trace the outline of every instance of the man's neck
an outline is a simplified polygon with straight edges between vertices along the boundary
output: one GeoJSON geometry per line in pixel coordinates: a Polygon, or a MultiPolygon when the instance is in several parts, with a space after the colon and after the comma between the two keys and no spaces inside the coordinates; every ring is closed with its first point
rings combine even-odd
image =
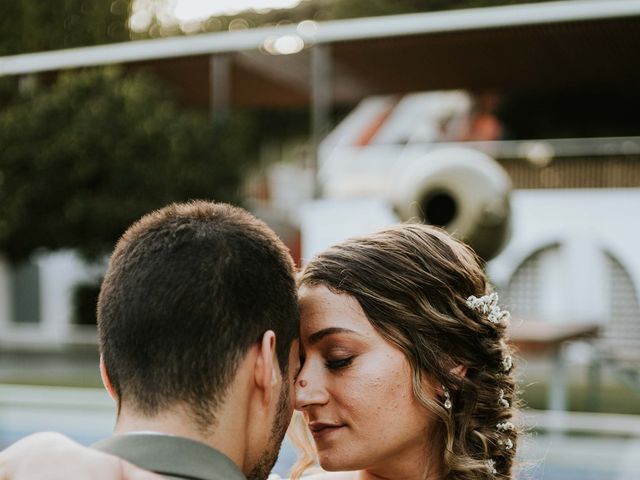
{"type": "Polygon", "coordinates": [[[193,416],[188,413],[186,409],[178,407],[171,408],[151,417],[143,416],[126,408],[122,407],[115,425],[114,434],[149,433],[156,433],[177,436],[197,441],[218,450],[233,461],[240,470],[244,470],[244,437],[241,431],[235,429],[232,435],[226,425],[218,425],[212,426],[211,431],[205,431],[193,421],[193,416]]]}

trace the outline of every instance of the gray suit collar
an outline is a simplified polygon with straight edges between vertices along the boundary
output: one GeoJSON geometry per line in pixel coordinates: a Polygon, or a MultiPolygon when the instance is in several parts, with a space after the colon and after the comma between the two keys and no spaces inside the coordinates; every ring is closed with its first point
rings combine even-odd
{"type": "Polygon", "coordinates": [[[246,480],[243,474],[231,460],[220,452],[202,443],[181,437],[158,434],[135,433],[124,435],[117,435],[94,444],[93,448],[122,458],[142,468],[153,471],[159,474],[174,478],[194,480],[246,480]]]}

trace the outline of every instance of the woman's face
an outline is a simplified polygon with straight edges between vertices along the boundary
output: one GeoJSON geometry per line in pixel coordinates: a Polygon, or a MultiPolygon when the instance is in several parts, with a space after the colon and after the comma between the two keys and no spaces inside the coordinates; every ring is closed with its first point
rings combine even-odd
{"type": "Polygon", "coordinates": [[[300,301],[302,314],[301,331],[301,369],[295,385],[296,408],[302,412],[315,440],[321,466],[327,470],[367,470],[383,475],[387,471],[400,472],[408,465],[424,468],[419,459],[425,459],[432,418],[418,402],[413,394],[410,367],[403,353],[388,342],[374,329],[357,301],[349,295],[333,293],[324,286],[300,288],[300,301]]]}

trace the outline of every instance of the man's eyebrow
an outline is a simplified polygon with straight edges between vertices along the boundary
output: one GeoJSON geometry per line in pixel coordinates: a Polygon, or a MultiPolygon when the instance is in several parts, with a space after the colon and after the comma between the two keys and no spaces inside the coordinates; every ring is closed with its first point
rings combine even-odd
{"type": "Polygon", "coordinates": [[[360,335],[359,333],[352,330],[346,328],[334,327],[327,327],[329,328],[322,329],[313,333],[309,335],[307,340],[310,345],[317,343],[325,337],[329,335],[340,333],[344,333],[351,334],[360,335]]]}

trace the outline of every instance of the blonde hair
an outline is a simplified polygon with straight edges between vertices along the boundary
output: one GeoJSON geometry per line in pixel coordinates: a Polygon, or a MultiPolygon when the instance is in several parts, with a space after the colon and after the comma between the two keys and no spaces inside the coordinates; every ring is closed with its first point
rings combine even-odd
{"type": "Polygon", "coordinates": [[[296,462],[293,466],[290,472],[290,480],[297,480],[305,473],[309,473],[308,470],[317,463],[317,454],[311,434],[301,413],[296,411],[293,415],[287,433],[287,435],[298,451],[298,458],[296,462]]]}
{"type": "MultiPolygon", "coordinates": [[[[404,353],[411,367],[413,392],[420,403],[437,418],[436,433],[430,440],[438,443],[439,461],[444,466],[443,479],[452,480],[512,479],[512,467],[516,451],[518,431],[512,423],[516,393],[511,360],[512,352],[505,339],[506,324],[494,322],[467,302],[470,296],[485,296],[490,290],[481,262],[471,249],[438,228],[419,224],[405,224],[365,237],[352,239],[328,249],[310,261],[299,279],[301,285],[323,285],[337,293],[346,293],[357,300],[373,326],[384,338],[404,353]],[[450,408],[445,407],[445,398],[432,398],[424,384],[426,378],[449,391],[450,408]],[[464,366],[467,372],[462,376],[451,370],[458,365],[464,366]]],[[[305,453],[295,467],[296,475],[312,462],[308,445],[305,453]]]]}

